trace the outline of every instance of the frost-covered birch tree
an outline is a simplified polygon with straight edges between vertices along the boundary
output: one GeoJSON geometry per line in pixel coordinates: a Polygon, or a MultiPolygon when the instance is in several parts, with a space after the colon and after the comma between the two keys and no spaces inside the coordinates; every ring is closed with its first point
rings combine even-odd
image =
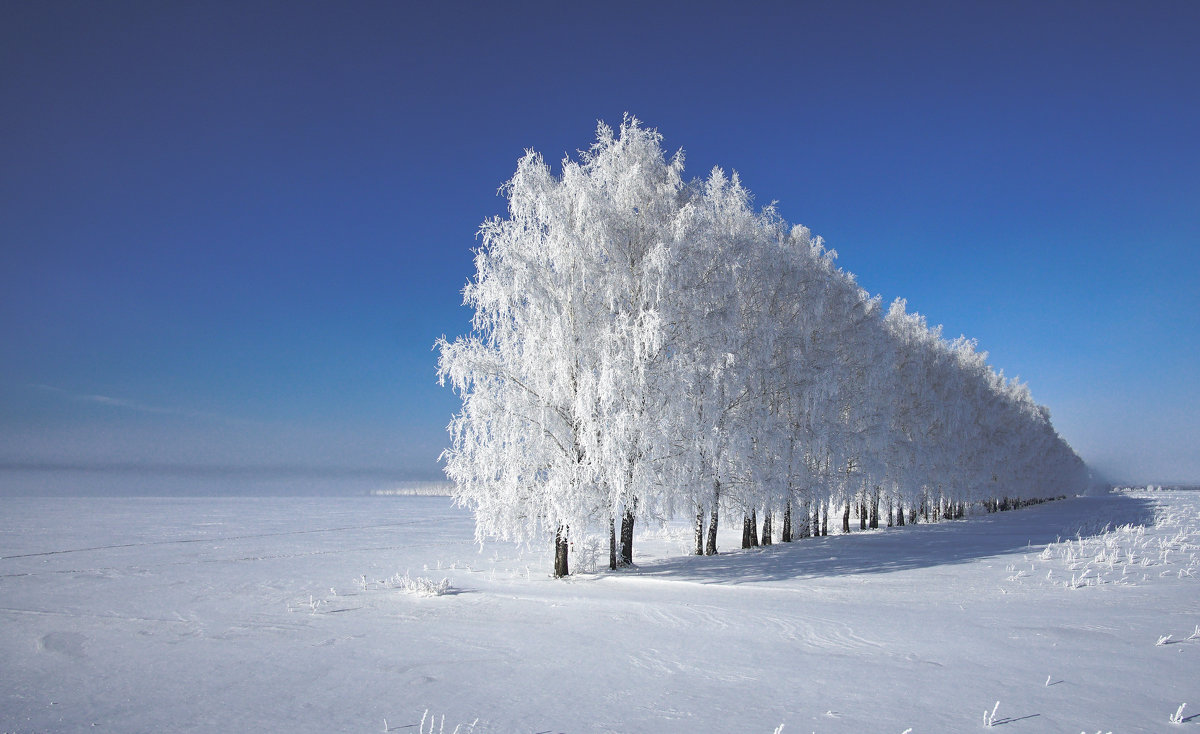
{"type": "Polygon", "coordinates": [[[483,242],[476,255],[476,276],[464,291],[464,302],[475,309],[472,334],[452,342],[440,340],[439,378],[450,383],[463,399],[463,408],[450,424],[451,447],[442,455],[458,501],[476,511],[478,536],[526,541],[553,534],[556,545],[555,575],[564,575],[570,532],[606,526],[612,538],[617,511],[622,515],[622,558],[632,560],[632,528],[637,513],[660,509],[665,497],[653,469],[664,393],[659,381],[667,342],[660,307],[675,246],[676,219],[686,198],[681,156],[665,159],[658,134],[628,117],[616,133],[601,124],[595,144],[578,161],[564,160],[558,177],[538,154],[528,152],[503,190],[509,201],[509,217],[486,221],[480,231],[483,242]]]}

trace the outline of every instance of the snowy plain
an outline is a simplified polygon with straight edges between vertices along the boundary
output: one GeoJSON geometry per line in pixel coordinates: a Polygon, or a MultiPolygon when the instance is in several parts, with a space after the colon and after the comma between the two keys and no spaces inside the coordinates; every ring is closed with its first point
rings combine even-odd
{"type": "MultiPolygon", "coordinates": [[[[473,518],[444,497],[0,498],[0,732],[419,731],[421,720],[464,732],[774,732],[959,732],[984,730],[986,713],[1003,732],[1200,732],[1200,493],[1164,491],[1077,498],[959,521],[833,536],[739,551],[740,523],[725,522],[719,557],[685,557],[688,527],[642,528],[635,544],[636,568],[551,579],[548,549],[473,543],[473,518]],[[405,577],[449,583],[446,594],[426,597],[400,589],[405,577]]],[[[573,571],[589,565],[586,548],[576,547],[573,571]]]]}

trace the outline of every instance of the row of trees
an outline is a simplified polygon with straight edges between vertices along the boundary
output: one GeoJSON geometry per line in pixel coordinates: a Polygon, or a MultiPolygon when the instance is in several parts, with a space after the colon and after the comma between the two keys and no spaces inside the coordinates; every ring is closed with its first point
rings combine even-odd
{"type": "Polygon", "coordinates": [[[742,515],[747,543],[756,538],[759,515],[768,539],[781,524],[783,541],[828,531],[829,514],[840,512],[847,531],[852,505],[865,525],[960,514],[974,501],[1016,502],[1073,492],[1086,484],[1086,469],[1024,386],[991,369],[971,339],[948,340],[898,300],[886,309],[834,263],[836,254],[803,227],[789,227],[770,206],[756,211],[740,180],[715,168],[705,180],[685,182],[682,153],[666,158],[658,132],[627,116],[616,132],[601,123],[595,144],[577,160],[565,159],[558,177],[537,153],[527,152],[505,189],[509,214],[483,223],[475,276],[464,289],[464,302],[475,310],[470,335],[439,343],[439,379],[459,392],[463,407],[450,423],[451,445],[442,457],[458,501],[475,511],[477,536],[526,541],[555,538],[555,575],[566,575],[569,537],[605,531],[610,539],[610,566],[631,562],[634,522],[695,517],[695,553],[714,554],[721,513],[742,515]]]}

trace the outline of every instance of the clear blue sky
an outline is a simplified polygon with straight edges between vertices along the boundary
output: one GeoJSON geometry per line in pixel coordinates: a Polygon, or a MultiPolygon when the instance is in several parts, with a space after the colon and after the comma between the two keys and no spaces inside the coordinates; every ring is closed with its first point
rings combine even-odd
{"type": "Polygon", "coordinates": [[[702,177],[714,164],[738,171],[762,204],[776,199],[783,216],[822,235],[864,286],[978,340],[996,366],[1026,379],[1065,437],[1087,461],[1116,480],[1200,481],[1200,42],[1200,2],[797,3],[640,3],[0,3],[0,466],[273,467],[433,479],[456,397],[435,385],[434,339],[466,331],[470,313],[460,305],[478,224],[505,207],[496,192],[526,147],[556,160],[591,143],[596,122],[634,113],[687,153],[689,174],[702,177]]]}

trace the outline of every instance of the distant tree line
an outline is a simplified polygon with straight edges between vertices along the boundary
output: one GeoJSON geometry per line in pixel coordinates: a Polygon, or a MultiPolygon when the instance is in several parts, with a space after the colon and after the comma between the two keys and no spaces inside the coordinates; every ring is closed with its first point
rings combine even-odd
{"type": "Polygon", "coordinates": [[[973,503],[993,511],[1081,490],[1087,483],[1087,467],[1051,426],[1048,410],[1034,402],[1026,386],[992,369],[972,339],[948,340],[898,300],[886,308],[835,265],[836,254],[802,226],[789,227],[770,205],[757,211],[738,177],[715,168],[704,180],[685,181],[682,152],[667,158],[658,132],[627,116],[616,132],[601,123],[595,143],[576,160],[564,159],[557,177],[538,153],[528,151],[505,186],[509,215],[485,221],[463,302],[475,311],[469,335],[439,342],[439,379],[459,393],[463,405],[450,424],[451,444],[442,457],[457,500],[475,513],[477,538],[555,542],[554,574],[568,574],[568,543],[583,532],[608,534],[610,567],[632,562],[633,524],[686,516],[695,520],[695,554],[716,554],[718,523],[731,513],[743,523],[743,545],[828,534],[831,514],[847,533],[852,512],[862,528],[962,516],[973,503]]]}

